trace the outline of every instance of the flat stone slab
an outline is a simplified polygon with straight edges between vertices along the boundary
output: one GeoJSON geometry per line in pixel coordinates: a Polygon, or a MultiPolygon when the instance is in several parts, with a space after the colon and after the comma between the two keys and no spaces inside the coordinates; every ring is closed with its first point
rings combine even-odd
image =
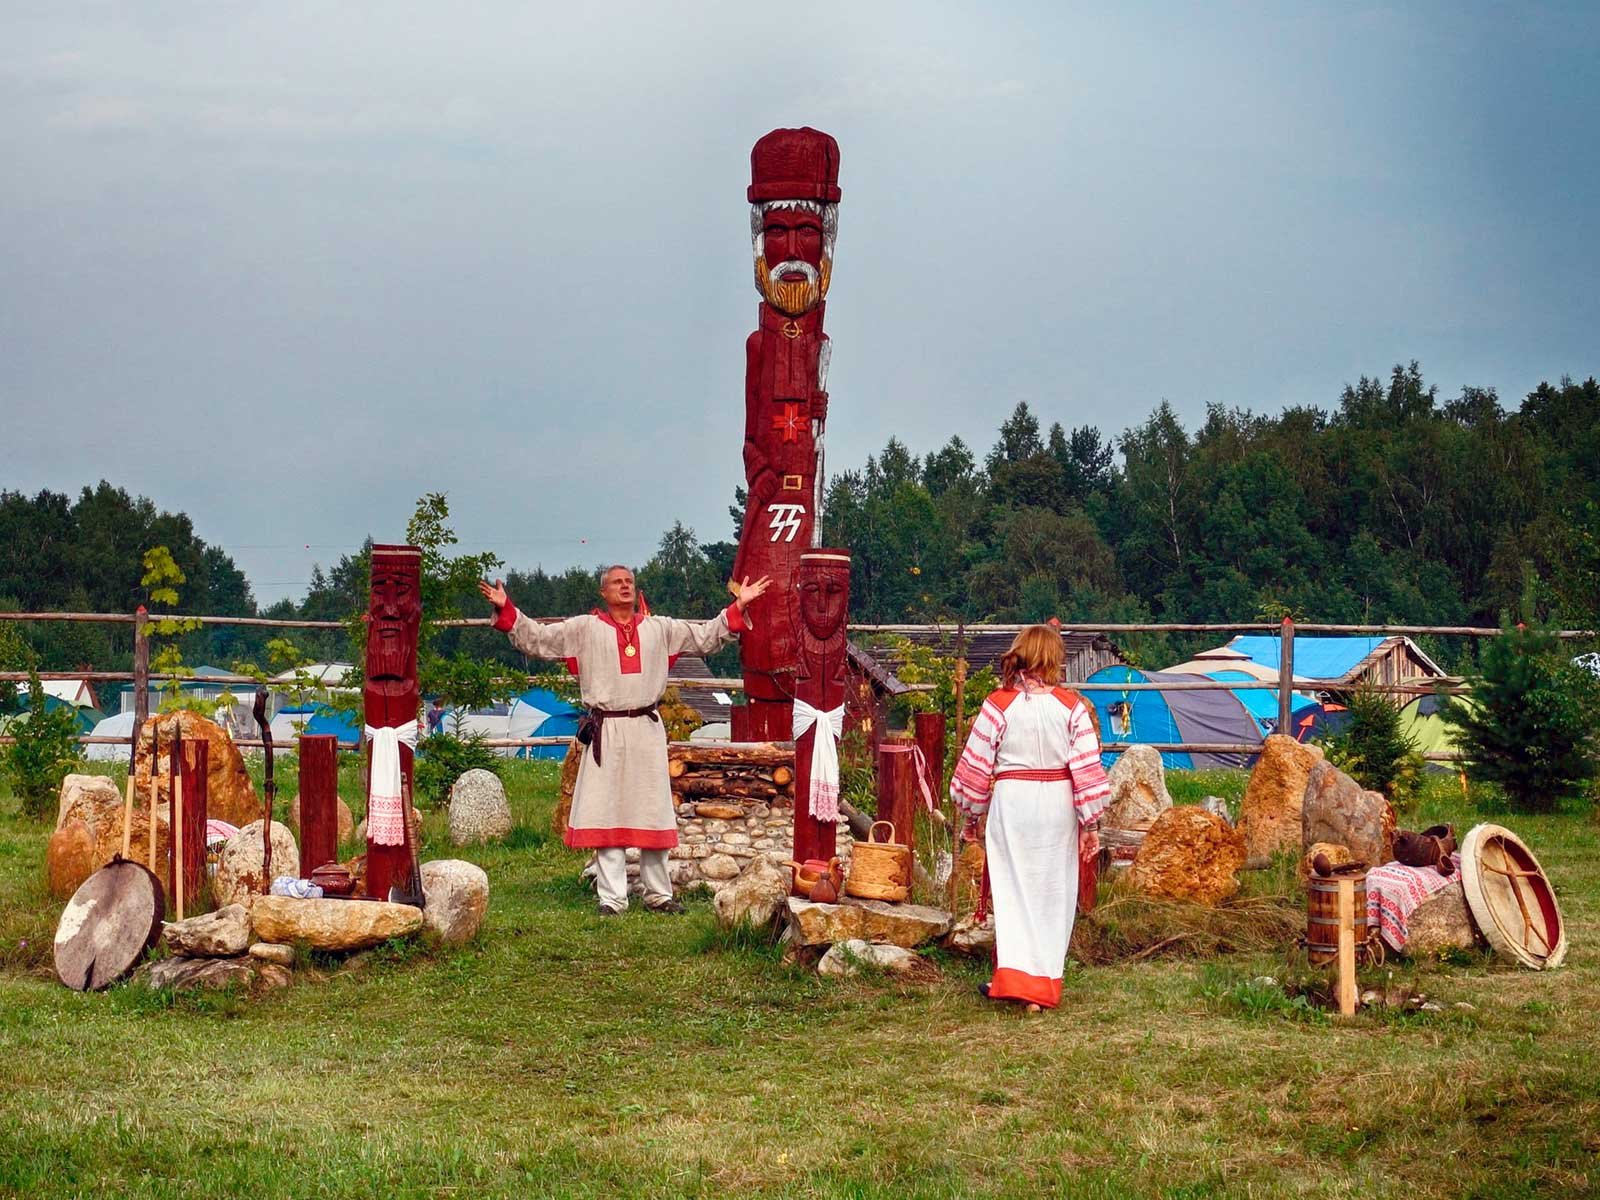
{"type": "Polygon", "coordinates": [[[192,958],[179,956],[160,960],[143,968],[134,979],[144,981],[151,989],[170,988],[179,991],[235,985],[247,990],[269,990],[289,986],[293,975],[284,967],[259,961],[247,956],[228,958],[192,958]]]}
{"type": "Polygon", "coordinates": [[[855,976],[862,967],[876,968],[895,975],[917,977],[936,976],[938,971],[912,951],[899,946],[852,940],[831,947],[822,957],[817,966],[818,974],[846,977],[855,976]]]}
{"type": "Polygon", "coordinates": [[[423,926],[423,911],[412,906],[379,901],[308,899],[268,895],[257,898],[250,911],[255,937],[260,941],[283,944],[305,943],[315,950],[350,951],[372,947],[392,938],[415,935],[423,926]]]}
{"type": "Polygon", "coordinates": [[[212,912],[165,925],[163,938],[169,951],[174,955],[192,958],[233,958],[244,954],[251,943],[251,921],[249,908],[243,904],[231,904],[212,912]]]}
{"type": "Polygon", "coordinates": [[[913,949],[948,932],[953,919],[949,912],[928,906],[861,899],[847,896],[836,904],[817,903],[792,897],[788,899],[790,922],[797,943],[803,945],[823,945],[855,940],[893,945],[913,949]]]}

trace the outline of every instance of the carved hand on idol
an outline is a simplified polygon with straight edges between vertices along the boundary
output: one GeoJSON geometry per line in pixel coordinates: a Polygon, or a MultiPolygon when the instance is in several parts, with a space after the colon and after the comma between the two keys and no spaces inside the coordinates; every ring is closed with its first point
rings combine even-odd
{"type": "Polygon", "coordinates": [[[739,585],[735,594],[737,604],[741,612],[747,610],[749,604],[767,591],[770,585],[770,577],[764,576],[752,584],[746,576],[739,585]]]}
{"type": "Polygon", "coordinates": [[[492,585],[481,579],[478,583],[478,588],[483,597],[498,610],[504,607],[508,602],[508,596],[502,581],[498,580],[492,585]]]}

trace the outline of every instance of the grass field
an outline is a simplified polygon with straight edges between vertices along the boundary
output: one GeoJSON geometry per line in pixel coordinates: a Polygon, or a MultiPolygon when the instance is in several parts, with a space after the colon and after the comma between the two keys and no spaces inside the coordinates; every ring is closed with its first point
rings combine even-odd
{"type": "MultiPolygon", "coordinates": [[[[79,996],[54,983],[47,964],[58,907],[42,888],[45,828],[0,802],[0,1194],[202,1196],[1058,1196],[1575,1196],[1600,1194],[1600,955],[1600,857],[1589,817],[1503,818],[1528,839],[1559,886],[1573,946],[1567,967],[1544,976],[1481,958],[1402,969],[1401,976],[1446,1006],[1440,1013],[1367,1012],[1346,1025],[1251,979],[1285,973],[1286,952],[1069,968],[1062,1008],[1034,1018],[978,999],[979,965],[935,954],[944,982],[904,988],[881,977],[834,981],[782,964],[771,947],[716,935],[708,903],[692,902],[687,917],[596,918],[572,856],[543,837],[557,781],[553,764],[516,765],[508,783],[519,827],[507,844],[466,854],[489,872],[493,896],[481,939],[458,952],[382,948],[343,968],[316,963],[292,989],[250,1001],[232,994],[179,998],[130,986],[79,996]]],[[[1452,779],[1434,788],[1412,821],[1475,821],[1452,779]]],[[[1173,781],[1180,799],[1242,792],[1242,776],[1173,781]]],[[[426,857],[451,856],[432,814],[426,857]]],[[[1251,888],[1284,887],[1283,873],[1258,873],[1251,888]]]]}

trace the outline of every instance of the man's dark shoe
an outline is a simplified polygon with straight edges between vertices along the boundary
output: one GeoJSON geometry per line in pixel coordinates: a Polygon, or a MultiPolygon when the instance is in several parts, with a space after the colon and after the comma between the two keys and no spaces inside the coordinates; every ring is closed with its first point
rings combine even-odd
{"type": "Polygon", "coordinates": [[[597,906],[598,915],[602,917],[616,917],[622,915],[623,910],[614,909],[602,904],[597,906]]]}
{"type": "Polygon", "coordinates": [[[672,915],[681,915],[686,911],[683,905],[674,898],[657,904],[646,906],[648,910],[653,913],[672,915]]]}

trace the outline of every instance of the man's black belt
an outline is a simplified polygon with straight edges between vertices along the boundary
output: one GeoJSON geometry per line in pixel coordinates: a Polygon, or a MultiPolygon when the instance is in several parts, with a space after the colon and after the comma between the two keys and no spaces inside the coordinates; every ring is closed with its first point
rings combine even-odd
{"type": "Polygon", "coordinates": [[[596,766],[602,765],[602,731],[604,720],[615,718],[648,717],[659,724],[658,704],[625,710],[603,710],[595,708],[588,709],[579,719],[575,738],[579,743],[590,746],[596,766]]]}

